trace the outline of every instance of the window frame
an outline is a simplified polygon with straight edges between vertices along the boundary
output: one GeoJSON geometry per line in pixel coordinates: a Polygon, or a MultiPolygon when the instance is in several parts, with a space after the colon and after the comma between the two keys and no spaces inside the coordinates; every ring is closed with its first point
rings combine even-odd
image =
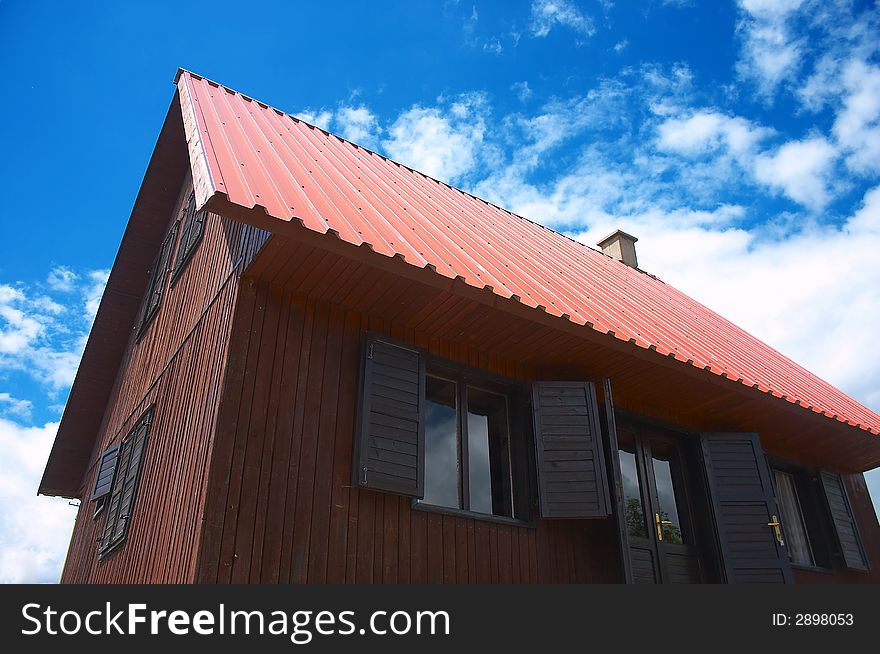
{"type": "MultiPolygon", "coordinates": [[[[431,504],[417,498],[412,498],[411,507],[416,510],[523,527],[536,528],[536,495],[534,449],[534,440],[531,417],[532,409],[528,384],[426,353],[425,377],[433,377],[456,382],[456,428],[460,502],[465,506],[469,502],[468,485],[469,478],[467,440],[467,387],[470,386],[505,397],[507,413],[509,472],[511,491],[511,505],[513,517],[478,512],[468,509],[431,504]]],[[[425,467],[430,464],[426,456],[425,467]]]]}
{"type": "Polygon", "coordinates": [[[794,567],[810,569],[822,567],[816,564],[816,556],[814,552],[814,546],[803,505],[802,495],[797,471],[786,470],[778,466],[771,466],[771,472],[773,480],[774,492],[777,502],[777,507],[783,522],[782,528],[787,546],[790,564],[794,567]],[[793,499],[797,510],[797,516],[806,541],[810,561],[806,563],[794,560],[791,547],[787,545],[791,539],[787,524],[791,523],[792,515],[783,515],[784,504],[781,500],[780,486],[777,482],[777,473],[789,477],[792,491],[794,495],[793,499]]]}
{"type": "Polygon", "coordinates": [[[833,560],[834,536],[825,499],[821,493],[818,467],[798,464],[769,455],[767,459],[771,472],[771,481],[778,508],[782,511],[774,473],[776,471],[791,475],[805,533],[813,562],[812,566],[799,563],[790,558],[790,564],[793,569],[819,573],[832,574],[836,572],[833,560]]]}

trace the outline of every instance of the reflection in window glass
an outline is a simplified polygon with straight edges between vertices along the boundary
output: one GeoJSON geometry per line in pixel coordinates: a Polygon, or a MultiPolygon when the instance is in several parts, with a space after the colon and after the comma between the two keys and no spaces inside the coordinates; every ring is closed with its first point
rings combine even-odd
{"type": "Polygon", "coordinates": [[[456,382],[428,376],[426,381],[425,426],[425,453],[426,459],[423,503],[452,508],[461,508],[459,489],[458,446],[456,423],[456,382]]]}
{"type": "Polygon", "coordinates": [[[670,462],[666,459],[654,455],[653,460],[653,468],[658,498],[660,518],[662,522],[663,536],[665,542],[676,544],[684,543],[677,507],[675,491],[670,462]]]}
{"type": "Polygon", "coordinates": [[[641,497],[640,487],[635,455],[627,450],[619,449],[619,456],[622,482],[623,486],[625,516],[628,533],[631,536],[643,538],[647,537],[644,512],[641,497]]]}
{"type": "Polygon", "coordinates": [[[504,396],[472,387],[467,387],[468,463],[469,509],[476,512],[513,517],[511,491],[509,433],[507,419],[507,404],[504,396]]]}
{"type": "Polygon", "coordinates": [[[780,470],[773,470],[777,498],[789,557],[793,563],[810,566],[815,565],[803,518],[793,476],[780,470]]]}

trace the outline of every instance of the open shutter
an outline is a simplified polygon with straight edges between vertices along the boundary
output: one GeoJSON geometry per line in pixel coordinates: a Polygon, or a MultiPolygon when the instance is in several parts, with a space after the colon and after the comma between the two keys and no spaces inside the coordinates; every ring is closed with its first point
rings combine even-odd
{"type": "Polygon", "coordinates": [[[769,469],[757,433],[713,433],[701,435],[703,456],[720,552],[727,583],[790,583],[792,579],[788,555],[784,545],[778,541],[774,529],[770,524],[778,514],[769,469]]]}
{"type": "Polygon", "coordinates": [[[605,431],[603,445],[605,452],[610,483],[610,509],[613,514],[617,533],[618,555],[624,583],[633,583],[633,574],[629,546],[629,538],[626,520],[623,485],[618,450],[617,426],[612,393],[611,380],[606,378],[603,382],[603,402],[600,406],[600,419],[605,431]]]}
{"type": "Polygon", "coordinates": [[[164,292],[166,275],[171,263],[172,252],[175,244],[179,226],[179,220],[172,227],[163,243],[159,253],[154,261],[146,294],[140,328],[142,332],[159,309],[164,292]]]}
{"type": "Polygon", "coordinates": [[[103,555],[109,552],[125,539],[129,528],[140,476],[141,467],[152,415],[152,408],[139,421],[135,427],[121,444],[118,461],[118,466],[109,503],[104,531],[99,552],[103,555]]]}
{"type": "Polygon", "coordinates": [[[868,569],[868,564],[842,477],[837,474],[822,470],[820,476],[835,533],[840,555],[844,564],[847,568],[864,571],[868,569]]]}
{"type": "Polygon", "coordinates": [[[181,230],[181,236],[172,273],[172,284],[174,282],[193,254],[203,235],[207,212],[204,210],[197,212],[194,192],[189,198],[184,214],[181,230]]]}
{"type": "Polygon", "coordinates": [[[590,382],[554,382],[542,381],[533,384],[533,404],[541,518],[604,518],[610,514],[610,506],[595,388],[590,382]]]}
{"type": "Polygon", "coordinates": [[[366,340],[363,356],[361,401],[354,464],[354,483],[360,487],[419,498],[423,497],[424,479],[424,425],[425,365],[424,358],[418,350],[395,344],[381,338],[372,337],[366,340]]]}
{"type": "Polygon", "coordinates": [[[119,443],[106,449],[102,455],[99,462],[98,470],[91,498],[94,501],[103,497],[110,493],[112,486],[117,464],[119,451],[119,443]]]}

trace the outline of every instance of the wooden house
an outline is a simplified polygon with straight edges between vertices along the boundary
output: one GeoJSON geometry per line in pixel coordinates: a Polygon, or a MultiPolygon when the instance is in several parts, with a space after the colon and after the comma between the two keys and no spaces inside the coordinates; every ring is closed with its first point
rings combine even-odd
{"type": "Polygon", "coordinates": [[[131,214],[39,491],[81,500],[62,582],[475,583],[514,582],[880,582],[880,530],[862,472],[880,465],[880,416],[692,299],[636,266],[634,238],[619,231],[601,243],[601,252],[187,71],[178,72],[173,100],[131,214]]]}

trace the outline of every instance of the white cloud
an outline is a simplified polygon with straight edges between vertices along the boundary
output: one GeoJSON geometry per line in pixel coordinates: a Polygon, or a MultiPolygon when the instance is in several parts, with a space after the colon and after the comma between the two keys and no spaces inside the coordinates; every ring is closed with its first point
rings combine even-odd
{"type": "Polygon", "coordinates": [[[0,412],[5,412],[9,414],[16,415],[22,418],[29,418],[33,405],[30,400],[21,400],[14,397],[9,392],[0,392],[0,412]]]}
{"type": "Polygon", "coordinates": [[[0,285],[0,371],[13,371],[27,375],[47,387],[52,392],[58,392],[72,384],[85,342],[86,336],[98,307],[109,272],[104,270],[75,273],[64,267],[55,267],[47,278],[53,290],[66,296],[61,300],[34,292],[24,285],[11,286],[7,284],[0,285]]]}
{"type": "Polygon", "coordinates": [[[500,40],[496,37],[492,37],[482,43],[482,48],[484,52],[488,52],[492,54],[498,55],[502,54],[504,49],[502,45],[500,40]]]}
{"type": "Polygon", "coordinates": [[[64,499],[37,497],[36,490],[57,429],[57,423],[48,423],[42,426],[24,426],[0,417],[0,451],[4,452],[0,460],[0,583],[52,583],[58,581],[70,537],[76,510],[64,499]]]}
{"type": "Polygon", "coordinates": [[[327,109],[315,110],[306,109],[299,112],[295,115],[305,122],[318,127],[326,131],[330,130],[331,123],[333,119],[333,113],[327,109]]]}
{"type": "Polygon", "coordinates": [[[733,153],[741,156],[750,153],[760,141],[772,133],[769,129],[758,126],[741,117],[731,117],[714,110],[700,110],[685,117],[669,118],[658,126],[658,145],[660,149],[690,155],[701,154],[724,145],[733,153]]]}
{"type": "Polygon", "coordinates": [[[49,273],[47,277],[47,283],[52,290],[63,292],[67,292],[72,291],[79,276],[65,266],[55,266],[49,273]]]}
{"type": "Polygon", "coordinates": [[[595,27],[592,19],[582,14],[579,8],[572,2],[568,0],[533,0],[531,7],[530,31],[535,37],[546,37],[555,26],[564,26],[585,37],[592,36],[595,32],[595,27]]]}
{"type": "Polygon", "coordinates": [[[87,276],[88,284],[84,290],[84,307],[86,320],[90,326],[97,312],[110,272],[109,270],[97,270],[89,272],[87,276]]]}
{"type": "Polygon", "coordinates": [[[754,173],[757,180],[773,188],[780,190],[791,199],[813,210],[820,210],[830,201],[829,180],[830,169],[837,154],[834,146],[822,137],[815,137],[797,141],[791,141],[781,146],[773,154],[757,156],[754,173]]]}
{"type": "Polygon", "coordinates": [[[852,60],[844,68],[842,78],[845,93],[841,108],[836,117],[833,127],[833,132],[839,144],[847,151],[846,162],[851,171],[861,174],[880,174],[880,114],[880,67],[869,65],[859,60],[852,60]]]}
{"type": "Polygon", "coordinates": [[[629,43],[627,39],[622,40],[617,42],[612,48],[615,52],[619,54],[625,50],[628,47],[629,43]]]}
{"type": "Polygon", "coordinates": [[[800,39],[796,37],[790,23],[794,15],[803,3],[803,0],[740,0],[741,17],[737,27],[742,39],[742,49],[737,66],[738,72],[742,78],[755,80],[761,95],[767,99],[771,98],[778,86],[785,81],[790,80],[800,65],[804,47],[800,39]]]}
{"type": "Polygon", "coordinates": [[[390,157],[442,181],[452,182],[472,171],[476,166],[485,131],[485,99],[478,94],[460,96],[445,107],[427,107],[415,106],[399,115],[388,129],[388,137],[381,144],[390,157]]]}
{"type": "Polygon", "coordinates": [[[516,93],[519,100],[524,103],[528,102],[533,97],[533,91],[530,87],[527,81],[513,83],[510,88],[512,90],[516,93]]]}
{"type": "Polygon", "coordinates": [[[334,125],[338,133],[345,138],[364,147],[375,148],[379,132],[378,122],[374,114],[365,107],[342,106],[338,109],[335,115],[334,125]]]}

